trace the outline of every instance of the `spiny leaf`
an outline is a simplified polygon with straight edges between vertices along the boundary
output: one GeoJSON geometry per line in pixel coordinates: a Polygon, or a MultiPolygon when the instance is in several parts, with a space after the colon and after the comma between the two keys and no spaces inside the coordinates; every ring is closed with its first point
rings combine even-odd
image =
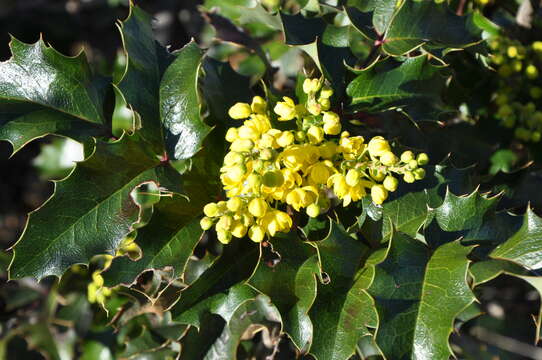
{"type": "Polygon", "coordinates": [[[309,310],[313,303],[316,296],[316,276],[318,272],[318,262],[315,248],[303,242],[294,236],[275,237],[271,243],[275,252],[280,256],[279,262],[273,267],[261,261],[249,283],[259,291],[267,295],[282,314],[284,329],[300,351],[307,351],[312,341],[313,325],[308,315],[309,310]]]}
{"type": "Polygon", "coordinates": [[[475,44],[481,41],[480,35],[481,31],[474,25],[469,17],[461,17],[456,15],[449,10],[447,4],[438,4],[433,1],[403,1],[400,7],[395,13],[386,32],[383,46],[383,50],[393,56],[399,56],[410,52],[420,46],[427,43],[433,47],[447,48],[464,48],[475,44]]]}
{"type": "Polygon", "coordinates": [[[10,268],[10,278],[30,276],[40,279],[49,275],[61,276],[68,267],[77,263],[86,263],[94,255],[107,253],[112,254],[125,236],[133,229],[133,225],[138,222],[140,211],[139,207],[131,197],[133,189],[144,182],[153,182],[180,192],[181,179],[177,172],[166,164],[162,164],[154,157],[148,154],[138,138],[126,136],[119,141],[112,143],[97,142],[95,151],[91,157],[84,162],[78,164],[68,179],[55,183],[55,193],[44,205],[30,215],[25,231],[15,246],[15,252],[10,268]]]}
{"type": "Polygon", "coordinates": [[[128,18],[119,24],[126,56],[126,69],[117,84],[127,102],[141,116],[142,128],[139,134],[149,142],[157,154],[163,154],[164,142],[160,121],[160,110],[159,101],[160,81],[166,69],[175,57],[159,44],[154,38],[151,23],[151,16],[136,6],[131,6],[128,18]]]}
{"type": "Polygon", "coordinates": [[[422,115],[414,120],[436,120],[432,116],[440,105],[441,95],[445,80],[439,73],[438,68],[430,64],[426,56],[418,56],[404,61],[401,65],[390,70],[379,70],[378,67],[362,72],[349,84],[346,90],[348,96],[352,98],[351,103],[356,109],[371,112],[381,111],[396,108],[402,108],[408,113],[419,113],[422,115]]]}
{"type": "Polygon", "coordinates": [[[224,248],[222,255],[192,284],[181,292],[179,301],[173,306],[171,310],[174,320],[198,326],[198,320],[201,314],[213,307],[227,299],[223,292],[231,292],[230,288],[237,284],[244,295],[228,297],[232,299],[246,298],[252,296],[250,291],[245,289],[242,285],[249,279],[259,261],[259,246],[247,239],[240,239],[234,240],[224,248]]]}
{"type": "Polygon", "coordinates": [[[348,6],[346,10],[350,19],[353,20],[353,25],[365,35],[370,38],[375,39],[385,33],[393,16],[396,9],[397,0],[348,0],[347,4],[348,6]],[[364,20],[367,16],[371,18],[371,26],[364,20]]]}
{"type": "Polygon", "coordinates": [[[482,224],[484,215],[491,209],[494,208],[499,200],[498,195],[490,198],[481,195],[477,190],[466,196],[457,196],[448,190],[442,205],[435,210],[435,217],[440,227],[445,231],[458,231],[479,228],[482,224]]]}
{"type": "Polygon", "coordinates": [[[165,141],[166,149],[171,159],[180,160],[191,158],[201,147],[202,141],[210,131],[210,127],[204,123],[200,115],[201,107],[198,92],[198,76],[203,54],[201,50],[195,42],[191,42],[182,49],[176,53],[177,57],[167,69],[164,74],[160,87],[160,113],[165,133],[165,141]]]}
{"type": "Polygon", "coordinates": [[[520,264],[529,269],[538,269],[542,267],[542,218],[538,217],[529,207],[524,217],[523,224],[517,233],[516,233],[504,243],[499,246],[491,253],[491,257],[509,260],[520,264]]]}
{"type": "Polygon", "coordinates": [[[75,57],[66,57],[49,47],[41,40],[33,44],[24,44],[13,37],[10,46],[13,55],[11,59],[0,64],[0,140],[6,140],[12,143],[15,152],[33,139],[50,134],[56,134],[72,137],[77,140],[92,136],[109,134],[110,124],[104,112],[109,79],[93,75],[83,52],[75,57]]]}
{"type": "Polygon", "coordinates": [[[310,353],[321,360],[330,359],[346,359],[354,354],[356,345],[359,339],[363,334],[368,333],[367,326],[376,327],[376,314],[370,297],[365,290],[368,285],[365,277],[357,276],[357,272],[367,251],[366,247],[360,242],[349,236],[339,224],[333,222],[329,236],[324,240],[313,243],[318,249],[320,255],[322,271],[326,273],[329,280],[328,284],[318,283],[317,298],[309,313],[314,325],[314,338],[310,353]]]}
{"type": "Polygon", "coordinates": [[[428,359],[448,359],[451,353],[448,343],[448,338],[451,332],[454,318],[473,301],[474,297],[466,282],[468,262],[467,256],[471,248],[462,246],[458,241],[445,244],[440,247],[431,255],[428,248],[422,243],[407,236],[397,233],[392,240],[390,252],[386,260],[376,267],[376,276],[368,292],[374,297],[380,321],[376,336],[376,341],[386,356],[395,359],[419,358],[428,359]]]}

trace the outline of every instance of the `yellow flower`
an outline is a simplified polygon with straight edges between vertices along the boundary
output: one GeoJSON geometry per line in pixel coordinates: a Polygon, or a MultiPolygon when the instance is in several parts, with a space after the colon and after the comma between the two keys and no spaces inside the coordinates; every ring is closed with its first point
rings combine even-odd
{"type": "Polygon", "coordinates": [[[239,221],[237,221],[232,225],[231,234],[234,236],[238,238],[242,238],[246,235],[248,228],[244,224],[239,221]]]}
{"type": "Polygon", "coordinates": [[[281,147],[286,147],[294,142],[294,136],[292,132],[290,131],[283,131],[280,136],[276,139],[276,143],[281,147]]]}
{"type": "Polygon", "coordinates": [[[374,203],[379,205],[383,203],[386,199],[388,196],[388,191],[381,185],[374,185],[371,189],[371,197],[374,203]]]}
{"type": "Polygon", "coordinates": [[[231,144],[230,149],[235,152],[246,152],[251,151],[254,145],[254,144],[251,140],[247,139],[237,139],[231,144]]]}
{"type": "Polygon", "coordinates": [[[287,97],[283,97],[284,102],[277,102],[276,106],[274,108],[274,112],[279,116],[278,120],[281,121],[288,121],[294,119],[296,115],[296,107],[294,102],[291,98],[287,97]]]}
{"type": "Polygon", "coordinates": [[[338,173],[333,175],[329,178],[327,182],[327,186],[329,187],[333,186],[333,191],[339,198],[343,198],[348,192],[348,186],[346,182],[345,176],[342,174],[338,173]]]}
{"type": "Polygon", "coordinates": [[[230,243],[231,241],[232,235],[230,231],[225,230],[221,229],[217,229],[217,238],[221,243],[226,244],[230,243]]]}
{"type": "Polygon", "coordinates": [[[398,180],[394,177],[390,175],[388,175],[384,180],[383,185],[386,190],[393,192],[397,189],[398,185],[398,180]]]}
{"type": "Polygon", "coordinates": [[[218,215],[219,211],[219,209],[216,203],[208,203],[208,204],[204,206],[203,210],[204,214],[208,217],[214,217],[218,215]]]}
{"type": "Polygon", "coordinates": [[[260,217],[264,216],[267,210],[268,206],[267,202],[265,202],[265,200],[261,198],[253,198],[255,199],[251,200],[248,206],[248,211],[254,216],[259,218],[260,217]]]}
{"type": "Polygon", "coordinates": [[[350,169],[347,173],[345,178],[347,185],[351,186],[355,186],[359,183],[360,179],[360,173],[359,171],[354,169],[350,169]]]}
{"type": "Polygon", "coordinates": [[[243,206],[243,201],[238,197],[231,197],[227,202],[227,207],[229,211],[236,212],[243,206]]]}
{"type": "Polygon", "coordinates": [[[406,151],[402,153],[400,159],[402,162],[407,163],[415,158],[413,152],[411,151],[406,151]]]}
{"type": "Polygon", "coordinates": [[[321,86],[321,82],[317,79],[310,79],[308,78],[304,80],[303,87],[303,91],[307,94],[315,93],[319,90],[321,86]]]}
{"type": "Polygon", "coordinates": [[[384,154],[385,153],[390,151],[390,147],[388,142],[382,137],[380,136],[376,136],[371,139],[368,145],[368,150],[372,157],[378,157],[384,154]]]}
{"type": "Polygon", "coordinates": [[[200,227],[204,230],[208,230],[213,226],[213,222],[211,218],[207,217],[203,217],[200,221],[200,227]]]}
{"type": "Polygon", "coordinates": [[[278,210],[274,210],[267,213],[264,217],[259,220],[259,224],[272,236],[276,236],[274,235],[278,232],[285,232],[289,231],[292,225],[292,220],[290,216],[284,212],[278,210]]]}
{"type": "Polygon", "coordinates": [[[396,156],[390,151],[386,151],[388,152],[385,152],[381,155],[380,160],[384,166],[392,166],[396,164],[398,160],[396,156]]]}
{"type": "Polygon", "coordinates": [[[232,216],[228,215],[224,215],[220,217],[218,223],[217,221],[216,227],[217,229],[228,230],[230,229],[233,223],[233,220],[232,216]]]}
{"type": "Polygon", "coordinates": [[[267,108],[267,103],[263,98],[259,96],[254,96],[251,105],[252,112],[258,114],[263,114],[266,112],[267,108]]]}
{"type": "Polygon", "coordinates": [[[340,118],[339,117],[336,113],[329,111],[328,112],[324,112],[323,118],[322,119],[324,123],[324,130],[326,134],[332,135],[336,135],[340,134],[341,130],[340,118]]]}
{"type": "Polygon", "coordinates": [[[320,98],[329,99],[333,94],[333,90],[328,86],[323,86],[320,92],[320,98]]]}
{"type": "Polygon", "coordinates": [[[307,215],[313,218],[316,218],[320,213],[320,207],[316,204],[311,204],[307,207],[306,211],[307,215]]]}
{"type": "Polygon", "coordinates": [[[265,231],[263,227],[258,225],[252,225],[248,231],[249,237],[252,241],[259,243],[260,242],[264,239],[265,235],[265,231]]]}
{"type": "Polygon", "coordinates": [[[246,103],[244,103],[238,102],[230,108],[228,113],[231,118],[234,119],[240,120],[241,119],[245,119],[249,117],[252,111],[250,105],[246,103]]]}
{"type": "Polygon", "coordinates": [[[313,125],[308,129],[307,134],[309,140],[311,144],[318,144],[323,141],[324,137],[324,131],[321,127],[315,126],[313,125]]]}
{"type": "Polygon", "coordinates": [[[254,127],[244,125],[238,128],[238,137],[242,139],[248,139],[254,141],[258,140],[260,138],[260,134],[259,133],[254,127]]]}
{"type": "Polygon", "coordinates": [[[232,128],[229,128],[225,136],[225,139],[230,143],[234,141],[238,138],[238,133],[237,128],[232,128]]]}
{"type": "Polygon", "coordinates": [[[336,143],[332,141],[327,141],[318,147],[319,151],[321,157],[325,159],[332,159],[337,153],[337,149],[338,147],[336,143]]]}
{"type": "Polygon", "coordinates": [[[328,166],[323,162],[319,162],[315,164],[310,168],[310,173],[309,178],[313,183],[318,184],[324,184],[328,181],[327,180],[331,174],[331,172],[328,166]]]}

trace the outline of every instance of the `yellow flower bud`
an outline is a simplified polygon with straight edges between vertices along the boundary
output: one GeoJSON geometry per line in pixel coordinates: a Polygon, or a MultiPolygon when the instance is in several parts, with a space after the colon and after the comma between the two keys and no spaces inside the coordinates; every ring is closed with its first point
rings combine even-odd
{"type": "Polygon", "coordinates": [[[322,162],[319,162],[312,167],[309,177],[311,181],[317,184],[325,184],[327,181],[330,175],[330,171],[328,167],[322,162]]]}
{"type": "Polygon", "coordinates": [[[407,167],[409,170],[413,170],[417,168],[418,166],[418,162],[416,160],[412,160],[408,162],[407,167]]]}
{"type": "Polygon", "coordinates": [[[376,181],[382,181],[385,177],[385,173],[377,169],[373,169],[375,168],[371,169],[370,170],[369,172],[371,177],[376,181]]]}
{"type": "Polygon", "coordinates": [[[376,136],[371,139],[368,145],[368,149],[371,156],[377,157],[382,155],[385,153],[390,151],[390,147],[388,142],[382,137],[380,136],[376,136]]]}
{"type": "Polygon", "coordinates": [[[406,151],[402,153],[400,158],[402,162],[407,163],[415,158],[414,155],[415,154],[411,151],[406,151]]]}
{"type": "Polygon", "coordinates": [[[252,167],[255,172],[261,172],[262,169],[263,171],[264,165],[264,161],[257,159],[252,162],[252,167]]]}
{"type": "Polygon", "coordinates": [[[251,226],[248,232],[249,236],[249,238],[253,241],[257,243],[261,242],[264,238],[265,236],[265,232],[264,228],[258,225],[254,225],[252,226],[251,226]]]}
{"type": "Polygon", "coordinates": [[[318,102],[321,107],[321,109],[325,111],[330,109],[331,105],[331,103],[329,99],[327,98],[320,98],[319,97],[318,102]]]}
{"type": "Polygon", "coordinates": [[[257,130],[256,131],[253,127],[242,125],[244,126],[239,127],[237,133],[238,133],[238,137],[242,139],[249,139],[253,141],[260,139],[260,135],[257,130]]]}
{"type": "Polygon", "coordinates": [[[306,211],[307,215],[313,218],[316,218],[320,213],[320,208],[317,204],[313,203],[314,204],[310,204],[306,209],[306,211]]]}
{"type": "Polygon", "coordinates": [[[260,159],[265,160],[271,160],[273,157],[273,151],[267,148],[260,151],[260,159]]]}
{"type": "Polygon", "coordinates": [[[326,134],[333,135],[337,135],[340,133],[341,129],[340,119],[338,115],[336,113],[332,112],[325,112],[323,116],[324,126],[324,131],[326,134]]]}
{"type": "Polygon", "coordinates": [[[532,65],[528,65],[525,71],[526,74],[529,79],[535,79],[538,77],[539,73],[537,67],[531,64],[532,65]]]}
{"type": "Polygon", "coordinates": [[[306,108],[309,113],[315,116],[321,115],[322,109],[321,105],[313,100],[309,99],[309,100],[306,105],[306,108]]]}
{"type": "Polygon", "coordinates": [[[233,220],[232,216],[228,215],[224,215],[220,217],[216,225],[217,230],[218,229],[229,230],[231,227],[233,223],[233,220]]]}
{"type": "Polygon", "coordinates": [[[422,180],[424,178],[426,174],[425,169],[421,168],[418,168],[413,171],[414,178],[417,180],[422,180]]]}
{"type": "Polygon", "coordinates": [[[266,133],[261,136],[259,143],[259,147],[262,148],[273,148],[277,147],[277,143],[274,137],[269,134],[266,133]]]}
{"type": "Polygon", "coordinates": [[[333,91],[329,86],[325,86],[321,89],[320,94],[320,98],[328,99],[333,95],[333,91]]]}
{"type": "Polygon", "coordinates": [[[425,165],[429,162],[429,158],[427,154],[425,153],[420,153],[417,157],[417,164],[421,166],[425,165]]]}
{"type": "Polygon", "coordinates": [[[388,191],[381,185],[375,185],[371,187],[371,195],[372,201],[376,204],[380,205],[381,204],[387,199],[388,195],[388,191]]]}
{"type": "Polygon", "coordinates": [[[260,198],[255,198],[249,202],[248,209],[249,213],[258,218],[264,216],[267,210],[268,206],[264,199],[260,198]]]}
{"type": "Polygon", "coordinates": [[[252,112],[258,114],[265,114],[265,113],[267,109],[267,104],[265,100],[261,97],[259,96],[254,96],[251,105],[252,112]]]}
{"type": "Polygon", "coordinates": [[[360,179],[360,172],[354,169],[350,169],[347,173],[345,178],[346,182],[349,186],[355,186],[359,183],[360,179]]]}
{"type": "Polygon", "coordinates": [[[236,152],[229,152],[225,155],[224,160],[224,164],[228,166],[233,166],[231,165],[239,164],[244,162],[244,156],[236,152]]]}
{"type": "Polygon", "coordinates": [[[337,152],[337,146],[335,142],[331,141],[327,141],[319,147],[320,156],[325,159],[331,159],[337,152]]]}
{"type": "Polygon", "coordinates": [[[279,121],[288,121],[294,119],[296,115],[296,109],[294,101],[291,98],[287,97],[283,97],[284,102],[277,102],[276,107],[275,105],[274,112],[281,117],[278,118],[279,121]]]}
{"type": "Polygon", "coordinates": [[[251,108],[249,104],[239,102],[234,105],[230,108],[228,113],[231,118],[239,120],[248,118],[251,114],[251,108]]]}
{"type": "Polygon", "coordinates": [[[533,42],[532,46],[533,50],[535,50],[537,52],[542,52],[542,41],[537,41],[533,42]]]}
{"type": "Polygon", "coordinates": [[[408,171],[409,172],[405,172],[403,179],[406,183],[413,183],[415,180],[414,174],[412,172],[408,171]]]}
{"type": "Polygon", "coordinates": [[[254,145],[254,144],[251,140],[247,139],[237,139],[231,144],[230,149],[235,152],[246,152],[251,151],[254,145]]]}
{"type": "Polygon", "coordinates": [[[381,163],[386,166],[392,166],[396,164],[398,160],[396,156],[390,151],[387,151],[382,154],[380,158],[381,163]]]}
{"type": "Polygon", "coordinates": [[[247,182],[249,186],[257,191],[259,190],[259,188],[262,184],[262,176],[257,174],[251,173],[247,178],[247,182]]]}
{"type": "Polygon", "coordinates": [[[241,182],[243,179],[246,172],[246,170],[243,165],[234,165],[234,166],[227,168],[226,175],[230,180],[236,183],[241,182]]]}
{"type": "Polygon", "coordinates": [[[234,141],[238,138],[238,133],[237,128],[232,128],[229,128],[225,136],[225,139],[230,143],[234,141]]]}
{"type": "Polygon", "coordinates": [[[389,191],[392,192],[396,191],[397,188],[399,183],[397,179],[394,177],[390,175],[385,177],[383,184],[384,188],[389,191]]]}
{"type": "Polygon", "coordinates": [[[320,89],[321,83],[318,79],[312,79],[306,78],[303,84],[303,90],[306,94],[315,93],[320,89]]]}
{"type": "Polygon", "coordinates": [[[317,144],[321,142],[324,138],[324,130],[320,127],[312,125],[309,129],[308,128],[307,135],[310,143],[313,144],[317,144]]]}
{"type": "Polygon", "coordinates": [[[283,131],[280,136],[276,139],[277,144],[281,147],[286,147],[294,142],[295,138],[292,132],[290,131],[283,131]]]}
{"type": "Polygon", "coordinates": [[[343,131],[340,136],[342,138],[349,137],[350,135],[351,134],[347,131],[343,131]]]}
{"type": "Polygon", "coordinates": [[[238,197],[233,197],[227,201],[227,209],[233,212],[237,212],[243,205],[243,201],[238,197]]]}
{"type": "Polygon", "coordinates": [[[200,221],[200,227],[204,230],[208,230],[213,226],[213,222],[211,218],[207,217],[203,217],[200,221]]]}
{"type": "Polygon", "coordinates": [[[238,238],[242,238],[246,235],[248,228],[243,223],[239,222],[235,222],[232,227],[231,232],[232,235],[238,238]]]}
{"type": "Polygon", "coordinates": [[[507,50],[507,54],[510,58],[514,58],[518,55],[518,51],[517,47],[513,46],[509,46],[507,50]]]}
{"type": "Polygon", "coordinates": [[[213,217],[217,216],[219,212],[219,208],[216,203],[209,203],[205,205],[203,209],[204,214],[208,217],[213,217]]]}
{"type": "Polygon", "coordinates": [[[345,176],[341,174],[335,174],[330,177],[327,184],[330,188],[332,184],[333,186],[333,192],[340,198],[344,197],[348,192],[348,186],[346,182],[345,176]]]}
{"type": "Polygon", "coordinates": [[[225,230],[221,229],[217,229],[217,239],[223,244],[227,244],[231,242],[232,235],[230,231],[225,230]]]}

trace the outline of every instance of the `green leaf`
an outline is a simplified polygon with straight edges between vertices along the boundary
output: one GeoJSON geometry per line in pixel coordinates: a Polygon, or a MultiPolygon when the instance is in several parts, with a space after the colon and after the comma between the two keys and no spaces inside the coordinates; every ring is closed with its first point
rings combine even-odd
{"type": "Polygon", "coordinates": [[[139,221],[140,211],[138,204],[131,198],[131,192],[139,185],[150,181],[175,191],[180,189],[181,179],[177,172],[168,165],[148,154],[137,137],[126,136],[119,141],[112,143],[97,142],[94,153],[84,162],[78,164],[69,178],[55,184],[55,193],[46,203],[30,215],[25,231],[15,246],[15,252],[10,268],[10,278],[30,276],[40,279],[49,275],[61,276],[68,267],[77,263],[86,263],[94,255],[107,253],[112,254],[126,235],[133,230],[135,224],[139,221]]]}
{"type": "Polygon", "coordinates": [[[347,4],[348,4],[347,12],[351,20],[354,19],[353,24],[356,28],[369,37],[375,39],[385,33],[394,14],[395,13],[397,0],[348,0],[347,4]],[[371,17],[372,30],[366,22],[366,20],[362,23],[359,22],[361,16],[366,17],[367,15],[371,17]],[[366,15],[361,15],[365,13],[366,15]]]}
{"type": "Polygon", "coordinates": [[[103,275],[106,286],[111,287],[121,283],[126,284],[132,283],[141,272],[150,269],[161,269],[167,267],[171,268],[171,277],[175,278],[181,275],[195,247],[199,241],[202,233],[199,223],[199,215],[202,207],[196,208],[193,203],[179,196],[162,199],[154,208],[154,212],[148,225],[139,230],[136,238],[136,242],[143,252],[142,258],[135,261],[126,256],[115,258],[111,265],[103,275]]]}
{"type": "Polygon", "coordinates": [[[431,255],[428,248],[422,243],[398,232],[391,242],[390,253],[386,260],[376,267],[376,274],[369,291],[374,298],[380,321],[376,336],[377,343],[388,358],[395,359],[419,358],[434,359],[448,359],[451,354],[448,338],[452,331],[454,318],[474,301],[474,297],[466,281],[467,270],[469,262],[467,256],[472,247],[463,247],[458,241],[445,244],[440,247],[431,255]]]}
{"type": "Polygon", "coordinates": [[[285,236],[275,237],[271,242],[274,251],[280,258],[276,265],[270,265],[261,261],[250,280],[250,284],[259,291],[267,295],[278,309],[282,315],[284,330],[290,337],[297,348],[306,353],[312,341],[313,325],[308,314],[316,296],[316,275],[319,274],[318,261],[315,248],[303,242],[294,236],[285,236]]]}
{"type": "Polygon", "coordinates": [[[175,57],[158,43],[154,39],[151,23],[151,16],[136,6],[130,6],[130,13],[127,19],[121,22],[119,26],[127,61],[125,70],[117,85],[128,103],[141,117],[142,128],[139,132],[141,137],[147,140],[157,154],[162,154],[164,150],[164,141],[160,119],[160,106],[159,102],[160,82],[165,70],[175,57]]]}
{"type": "Polygon", "coordinates": [[[207,321],[203,323],[204,328],[197,332],[193,330],[183,340],[183,346],[180,359],[192,359],[223,360],[236,359],[237,349],[241,340],[251,339],[257,332],[264,331],[264,338],[269,338],[270,330],[273,326],[281,321],[280,315],[277,309],[270,303],[268,298],[262,295],[256,297],[245,301],[238,305],[221,329],[221,322],[216,320],[207,321]]]}
{"type": "MultiPolygon", "coordinates": [[[[237,303],[253,296],[253,290],[247,288],[244,284],[253,273],[260,257],[260,246],[247,239],[234,240],[225,247],[221,256],[195,281],[187,288],[182,291],[179,300],[171,309],[174,320],[183,323],[199,326],[199,319],[202,314],[215,308],[231,308],[221,305],[224,301],[237,303]],[[238,290],[231,294],[225,296],[224,292],[231,293],[234,285],[238,285],[238,290]]],[[[221,317],[227,316],[220,312],[221,317]]]]}
{"type": "Polygon", "coordinates": [[[408,53],[425,44],[438,48],[464,48],[475,44],[481,41],[480,35],[481,31],[473,24],[470,16],[461,17],[456,15],[448,9],[447,4],[438,4],[433,1],[404,1],[394,15],[386,32],[384,43],[382,47],[385,52],[393,56],[399,56],[408,53]]]}
{"type": "Polygon", "coordinates": [[[165,134],[166,149],[172,159],[181,160],[190,158],[200,149],[203,140],[210,130],[209,126],[204,123],[200,115],[201,107],[198,92],[198,76],[203,54],[201,50],[195,42],[191,42],[176,53],[177,57],[164,73],[160,88],[160,112],[165,134]]]}
{"type": "Polygon", "coordinates": [[[329,281],[325,284],[319,283],[316,300],[309,313],[314,325],[314,338],[310,353],[321,360],[330,359],[346,359],[353,355],[358,341],[362,335],[368,333],[367,326],[376,327],[376,315],[371,298],[365,290],[368,285],[366,277],[357,275],[363,259],[367,252],[367,248],[360,242],[349,236],[338,223],[333,222],[329,236],[321,241],[311,243],[317,247],[320,257],[322,270],[329,281]]]}
{"type": "Polygon", "coordinates": [[[508,260],[520,264],[529,269],[538,269],[542,267],[542,219],[535,214],[529,207],[524,217],[523,224],[517,233],[516,233],[504,243],[500,245],[491,253],[491,257],[508,260]]]}
{"type": "Polygon", "coordinates": [[[448,190],[442,205],[435,210],[435,218],[441,228],[445,231],[458,231],[478,228],[482,225],[484,216],[488,211],[495,208],[500,197],[496,196],[489,198],[482,195],[477,190],[470,194],[465,196],[457,196],[448,190]]]}
{"type": "Polygon", "coordinates": [[[494,175],[501,171],[507,173],[511,171],[514,165],[518,160],[518,156],[512,151],[508,149],[500,149],[493,154],[490,159],[491,163],[490,173],[494,175]]]}
{"type": "MultiPolygon", "coordinates": [[[[439,69],[429,63],[427,56],[419,56],[405,60],[399,67],[381,71],[374,67],[358,75],[348,86],[346,90],[348,96],[352,98],[351,103],[356,109],[370,112],[374,112],[398,108],[404,108],[407,113],[418,109],[425,108],[424,113],[434,112],[434,108],[438,107],[441,101],[441,93],[445,80],[439,73],[439,69]]],[[[425,119],[431,118],[427,115],[425,119]]]]}
{"type": "Polygon", "coordinates": [[[41,40],[33,44],[25,44],[12,37],[10,45],[13,58],[0,64],[0,140],[6,140],[12,143],[15,153],[31,140],[50,134],[55,134],[72,137],[76,140],[110,133],[110,124],[104,112],[109,79],[94,75],[83,52],[75,57],[66,57],[47,45],[41,40]]]}

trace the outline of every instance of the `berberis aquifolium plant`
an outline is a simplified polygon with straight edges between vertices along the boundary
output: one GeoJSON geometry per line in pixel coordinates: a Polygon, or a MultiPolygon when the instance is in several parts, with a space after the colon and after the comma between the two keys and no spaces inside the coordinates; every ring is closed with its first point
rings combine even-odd
{"type": "MultiPolygon", "coordinates": [[[[32,45],[11,39],[12,58],[0,64],[0,139],[11,142],[15,153],[34,139],[53,134],[83,143],[85,156],[65,179],[56,182],[53,196],[29,215],[26,228],[14,247],[9,272],[10,279],[58,277],[58,290],[72,279],[85,279],[86,296],[49,299],[48,316],[61,319],[85,305],[103,307],[101,323],[85,330],[93,334],[115,330],[115,340],[105,344],[95,336],[91,345],[72,342],[71,354],[93,355],[93,351],[106,351],[116,358],[226,359],[277,358],[289,351],[291,358],[330,360],[378,358],[393,359],[423,359],[476,358],[469,346],[449,336],[481,313],[476,289],[502,274],[518,278],[542,292],[542,219],[536,215],[542,204],[537,194],[524,195],[524,182],[513,180],[540,171],[539,123],[540,89],[537,64],[540,41],[530,51],[530,40],[492,22],[470,2],[419,0],[276,0],[206,0],[200,9],[213,36],[173,51],[154,40],[151,16],[132,4],[129,17],[119,24],[123,47],[120,69],[107,78],[91,68],[84,53],[67,58],[41,40],[32,45]],[[503,83],[524,73],[532,82],[529,87],[506,94],[503,83]],[[118,119],[129,114],[122,126],[118,119]]],[[[52,359],[65,359],[55,344],[37,333],[56,338],[57,324],[19,327],[35,347],[52,359]]],[[[539,334],[541,317],[535,313],[534,330],[539,334]]]]}

